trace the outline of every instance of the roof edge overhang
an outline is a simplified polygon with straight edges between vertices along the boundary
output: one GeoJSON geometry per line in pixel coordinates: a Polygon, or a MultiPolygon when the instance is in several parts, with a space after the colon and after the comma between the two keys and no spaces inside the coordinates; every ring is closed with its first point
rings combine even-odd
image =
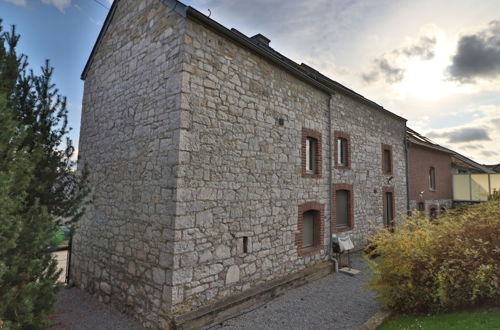
{"type": "Polygon", "coordinates": [[[340,93],[354,98],[362,103],[402,121],[406,122],[407,119],[397,115],[374,102],[358,94],[344,86],[338,83],[332,83],[320,77],[312,77],[305,72],[285,62],[272,52],[252,42],[247,38],[223,26],[223,25],[208,17],[192,7],[187,6],[187,17],[191,18],[234,41],[264,58],[284,69],[298,78],[330,95],[340,93]]]}
{"type": "MultiPolygon", "coordinates": [[[[266,59],[287,71],[303,81],[330,95],[340,93],[353,98],[372,108],[399,120],[406,122],[408,120],[397,115],[374,102],[353,91],[339,83],[317,76],[313,77],[304,71],[289,64],[270,51],[250,41],[248,37],[245,37],[229,29],[190,6],[186,6],[182,2],[175,0],[159,0],[165,5],[171,8],[184,17],[188,17],[199,22],[234,41],[266,59]]],[[[106,32],[113,17],[120,0],[115,0],[112,5],[109,11],[83,70],[80,79],[85,80],[95,54],[103,37],[106,32]]]]}

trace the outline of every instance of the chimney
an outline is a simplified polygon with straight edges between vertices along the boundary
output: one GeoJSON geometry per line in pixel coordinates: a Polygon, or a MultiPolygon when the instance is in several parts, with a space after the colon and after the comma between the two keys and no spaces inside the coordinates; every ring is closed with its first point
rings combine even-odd
{"type": "Polygon", "coordinates": [[[263,35],[259,33],[251,37],[251,39],[255,40],[258,43],[264,46],[270,47],[269,46],[269,44],[271,40],[266,37],[263,35]]]}

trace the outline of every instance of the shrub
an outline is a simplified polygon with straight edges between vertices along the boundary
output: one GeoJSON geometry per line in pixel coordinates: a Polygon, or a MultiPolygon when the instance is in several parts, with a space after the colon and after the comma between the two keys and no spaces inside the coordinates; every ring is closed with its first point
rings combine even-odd
{"type": "Polygon", "coordinates": [[[474,305],[490,301],[500,301],[500,201],[491,201],[460,211],[452,211],[431,222],[420,214],[410,217],[393,233],[383,228],[369,238],[375,248],[369,255],[380,254],[379,258],[374,261],[369,261],[374,274],[369,284],[377,293],[382,302],[391,309],[402,312],[436,312],[474,305]]]}
{"type": "Polygon", "coordinates": [[[488,200],[493,200],[500,201],[500,190],[493,189],[493,193],[488,196],[488,200]]]}

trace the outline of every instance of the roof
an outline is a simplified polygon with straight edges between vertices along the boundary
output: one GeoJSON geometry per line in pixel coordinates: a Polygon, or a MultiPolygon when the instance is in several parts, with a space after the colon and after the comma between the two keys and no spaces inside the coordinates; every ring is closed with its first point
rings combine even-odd
{"type": "Polygon", "coordinates": [[[487,165],[483,165],[486,167],[498,173],[500,173],[500,162],[499,164],[487,165]]]}
{"type": "Polygon", "coordinates": [[[450,154],[454,154],[455,152],[451,150],[441,146],[435,143],[428,138],[413,130],[408,127],[406,129],[406,133],[407,141],[408,141],[416,145],[417,145],[437,151],[438,151],[450,154]]]}
{"type": "Polygon", "coordinates": [[[450,154],[452,158],[452,165],[455,165],[455,167],[459,167],[470,168],[478,170],[485,173],[494,173],[493,170],[474,161],[465,156],[445,147],[438,145],[428,138],[413,130],[407,127],[406,132],[407,141],[414,144],[434,150],[444,152],[450,154]]]}
{"type": "MultiPolygon", "coordinates": [[[[340,93],[352,97],[374,109],[378,110],[395,118],[406,122],[406,119],[391,112],[383,107],[324,75],[303,63],[299,64],[281,54],[262,42],[262,34],[260,38],[251,38],[247,36],[235,29],[229,29],[193,8],[175,0],[160,0],[167,6],[173,9],[181,15],[193,19],[227,37],[239,44],[273,63],[302,80],[331,95],[331,94],[340,93]]],[[[99,45],[111,21],[120,0],[115,0],[110,9],[104,23],[81,75],[81,79],[85,80],[86,76],[99,45]]]]}

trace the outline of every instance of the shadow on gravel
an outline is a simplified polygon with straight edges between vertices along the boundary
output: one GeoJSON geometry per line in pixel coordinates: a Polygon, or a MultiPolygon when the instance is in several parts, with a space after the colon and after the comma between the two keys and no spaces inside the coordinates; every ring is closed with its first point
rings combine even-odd
{"type": "Polygon", "coordinates": [[[97,298],[77,288],[65,288],[59,294],[59,298],[56,304],[55,311],[51,318],[53,325],[50,329],[55,330],[69,329],[74,330],[114,330],[118,329],[122,330],[143,329],[141,325],[128,316],[121,313],[116,310],[110,305],[99,302],[97,298]]]}
{"type": "Polygon", "coordinates": [[[380,306],[373,291],[368,291],[365,287],[369,277],[369,271],[360,253],[352,256],[353,268],[361,270],[361,273],[353,277],[342,273],[333,273],[319,280],[291,290],[276,299],[252,309],[241,315],[206,329],[358,329],[373,315],[380,310],[380,306]]]}

